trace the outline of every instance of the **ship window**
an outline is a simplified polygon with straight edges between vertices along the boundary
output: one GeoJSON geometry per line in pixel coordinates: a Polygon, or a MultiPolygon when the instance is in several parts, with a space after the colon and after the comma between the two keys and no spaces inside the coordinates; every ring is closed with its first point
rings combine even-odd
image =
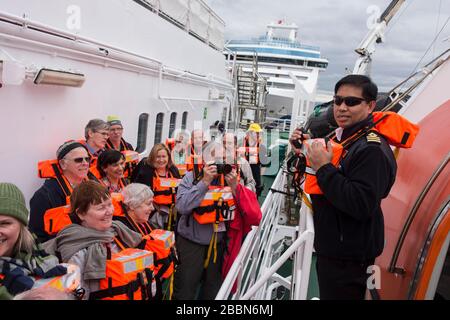
{"type": "Polygon", "coordinates": [[[182,120],[181,129],[185,130],[187,125],[188,112],[183,112],[182,116],[182,120]]]}
{"type": "Polygon", "coordinates": [[[156,118],[155,133],[154,144],[160,143],[162,139],[163,124],[164,118],[164,113],[158,113],[156,118]]]}
{"type": "Polygon", "coordinates": [[[176,112],[172,112],[170,116],[169,133],[169,138],[171,138],[174,131],[175,131],[176,125],[177,114],[176,112]]]}
{"type": "Polygon", "coordinates": [[[308,61],[308,62],[307,66],[312,67],[323,68],[327,68],[327,63],[323,62],[312,61],[308,61]]]}
{"type": "Polygon", "coordinates": [[[147,136],[148,124],[149,114],[145,113],[142,113],[139,117],[137,143],[136,150],[139,154],[145,151],[147,146],[147,136]]]}

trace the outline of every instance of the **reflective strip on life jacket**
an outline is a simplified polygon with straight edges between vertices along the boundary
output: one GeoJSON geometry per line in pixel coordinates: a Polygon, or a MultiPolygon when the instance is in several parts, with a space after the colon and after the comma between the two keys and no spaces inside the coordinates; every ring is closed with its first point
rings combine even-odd
{"type": "Polygon", "coordinates": [[[160,187],[169,188],[174,188],[178,187],[181,182],[181,179],[173,178],[163,178],[159,177],[160,187]]]}
{"type": "Polygon", "coordinates": [[[222,188],[215,188],[208,190],[204,197],[204,200],[211,200],[216,201],[220,199],[221,198],[224,200],[231,200],[233,199],[233,195],[230,187],[226,187],[222,188]]]}
{"type": "Polygon", "coordinates": [[[153,253],[146,250],[131,248],[127,248],[118,253],[114,254],[106,262],[105,278],[99,281],[99,290],[90,294],[90,299],[117,300],[149,300],[154,296],[152,286],[154,280],[153,273],[154,266],[153,261],[153,253]]]}

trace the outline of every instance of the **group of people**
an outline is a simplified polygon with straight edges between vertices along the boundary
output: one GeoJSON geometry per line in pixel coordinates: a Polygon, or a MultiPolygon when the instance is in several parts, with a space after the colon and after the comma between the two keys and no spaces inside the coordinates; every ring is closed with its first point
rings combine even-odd
{"type": "MultiPolygon", "coordinates": [[[[260,127],[254,124],[251,129],[253,141],[245,141],[240,153],[235,134],[224,132],[220,140],[206,142],[202,130],[194,130],[190,137],[180,133],[172,140],[154,146],[149,155],[138,163],[130,161],[132,148],[122,137],[123,128],[119,118],[110,118],[107,122],[97,119],[89,122],[85,131],[86,140],[65,142],[56,152],[57,160],[39,163],[39,175],[47,179],[30,201],[31,214],[29,218],[23,195],[13,184],[0,183],[0,297],[58,297],[54,290],[45,286],[34,289],[35,280],[65,275],[69,263],[78,266],[81,275],[78,296],[94,299],[114,298],[145,299],[160,297],[162,286],[173,287],[173,299],[213,299],[239,250],[246,233],[262,219],[255,191],[261,186],[256,170],[260,127]],[[143,259],[132,275],[122,275],[121,279],[114,279],[111,262],[125,259],[143,259]],[[156,252],[153,267],[147,258],[145,249],[156,252]],[[37,242],[26,226],[37,236],[37,242]]],[[[324,145],[318,140],[306,143],[311,137],[301,129],[296,129],[290,138],[295,155],[305,154],[310,171],[306,175],[307,184],[314,179],[315,187],[311,195],[315,232],[314,248],[317,255],[317,272],[321,299],[364,299],[367,287],[368,269],[382,252],[384,245],[384,223],[380,203],[389,193],[396,176],[396,161],[385,135],[374,127],[373,113],[377,95],[377,87],[367,76],[349,74],[336,84],[333,109],[338,128],[334,139],[324,145]],[[335,148],[341,145],[339,157],[335,159],[335,148]]]]}
{"type": "MultiPolygon", "coordinates": [[[[56,151],[56,159],[38,162],[39,177],[47,179],[31,198],[29,218],[22,193],[13,185],[7,184],[8,188],[13,188],[20,199],[15,201],[21,210],[18,233],[26,235],[30,246],[37,249],[29,253],[38,260],[43,253],[51,259],[60,277],[67,273],[67,266],[76,265],[80,279],[77,290],[65,288],[63,298],[72,298],[93,299],[214,299],[239,249],[245,235],[253,225],[259,225],[261,213],[255,192],[256,186],[246,154],[237,152],[237,139],[233,133],[224,133],[222,141],[207,141],[202,130],[193,130],[190,139],[186,133],[177,134],[175,139],[154,145],[148,156],[139,161],[138,155],[123,138],[123,125],[117,117],[110,117],[105,121],[98,119],[90,120],[85,129],[85,140],[64,142],[56,151]],[[119,261],[124,261],[124,255],[141,267],[133,275],[119,274],[113,270],[119,261]],[[152,263],[144,264],[147,252],[152,252],[152,263]]],[[[44,276],[28,269],[24,276],[26,285],[21,285],[19,290],[11,289],[14,281],[0,281],[5,298],[36,291],[35,283],[44,276]]],[[[24,244],[21,236],[1,239],[0,246],[10,245],[0,259],[18,259],[24,250],[12,251],[13,247],[24,244]]],[[[12,269],[9,262],[0,272],[8,280],[12,269]]],[[[14,210],[9,213],[6,206],[0,216],[17,217],[14,210]]]]}

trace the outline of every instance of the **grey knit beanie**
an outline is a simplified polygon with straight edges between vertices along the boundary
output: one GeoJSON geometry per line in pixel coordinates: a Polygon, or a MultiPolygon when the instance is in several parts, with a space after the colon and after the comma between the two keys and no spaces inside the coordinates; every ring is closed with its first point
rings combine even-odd
{"type": "Polygon", "coordinates": [[[13,217],[17,219],[25,225],[28,225],[28,219],[29,213],[25,203],[25,199],[23,194],[17,186],[11,183],[0,183],[0,215],[4,215],[13,217]]]}

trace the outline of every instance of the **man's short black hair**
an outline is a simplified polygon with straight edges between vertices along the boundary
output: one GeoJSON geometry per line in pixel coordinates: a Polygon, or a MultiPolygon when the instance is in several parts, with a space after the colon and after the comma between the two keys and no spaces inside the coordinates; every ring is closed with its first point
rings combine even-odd
{"type": "Polygon", "coordinates": [[[337,82],[335,86],[335,95],[339,88],[343,85],[349,85],[363,89],[362,90],[362,94],[364,99],[368,102],[372,101],[376,101],[378,92],[377,85],[372,82],[370,78],[364,75],[352,74],[346,76],[337,82]]]}

